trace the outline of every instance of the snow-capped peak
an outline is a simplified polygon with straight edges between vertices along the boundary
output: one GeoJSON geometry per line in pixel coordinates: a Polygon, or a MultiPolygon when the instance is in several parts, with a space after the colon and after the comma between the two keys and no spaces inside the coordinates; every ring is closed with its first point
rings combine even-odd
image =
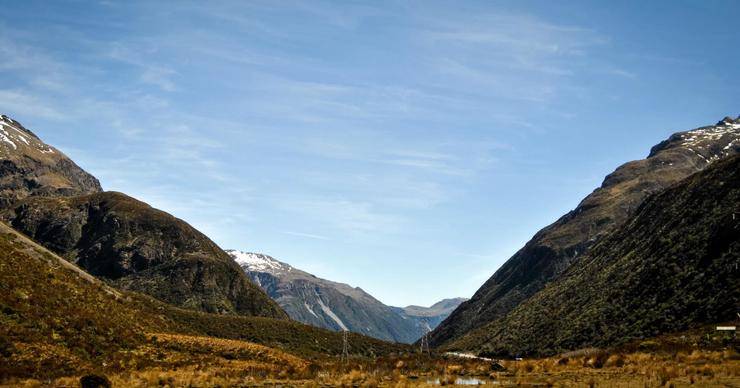
{"type": "Polygon", "coordinates": [[[234,250],[226,250],[227,253],[241,266],[246,270],[252,272],[264,272],[271,273],[291,271],[292,267],[273,258],[264,254],[252,253],[234,250]]]}
{"type": "Polygon", "coordinates": [[[728,117],[722,120],[713,126],[704,127],[689,131],[680,134],[678,144],[699,157],[707,163],[711,163],[721,158],[737,152],[740,147],[740,123],[728,117]]]}
{"type": "Polygon", "coordinates": [[[23,128],[21,124],[4,114],[0,114],[0,145],[5,147],[7,149],[18,150],[19,146],[26,145],[24,146],[34,148],[38,151],[45,154],[54,153],[54,150],[49,146],[43,143],[33,136],[30,132],[23,128]]]}

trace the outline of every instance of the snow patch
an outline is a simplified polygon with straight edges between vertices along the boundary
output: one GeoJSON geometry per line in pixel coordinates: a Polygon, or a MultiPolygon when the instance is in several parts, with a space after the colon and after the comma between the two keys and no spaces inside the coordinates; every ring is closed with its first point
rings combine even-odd
{"type": "Polygon", "coordinates": [[[735,139],[727,144],[723,149],[725,151],[731,150],[729,149],[732,148],[739,139],[735,139]]]}
{"type": "Polygon", "coordinates": [[[304,305],[306,309],[307,309],[309,313],[313,315],[314,317],[319,318],[318,316],[306,302],[304,302],[304,305]]]}
{"type": "Polygon", "coordinates": [[[7,136],[7,133],[0,133],[0,141],[4,142],[12,146],[14,148],[12,149],[17,149],[17,145],[7,136]]]}
{"type": "Polygon", "coordinates": [[[709,164],[730,153],[732,148],[736,141],[740,140],[740,123],[721,122],[714,126],[692,130],[681,135],[679,144],[709,164]],[[720,139],[729,141],[718,153],[714,147],[720,139]]]}
{"type": "Polygon", "coordinates": [[[691,145],[699,145],[700,142],[708,140],[713,141],[718,140],[725,135],[738,135],[737,130],[740,129],[740,124],[729,124],[725,123],[725,124],[712,127],[703,128],[690,131],[682,135],[682,145],[688,146],[691,145]]]}
{"type": "Polygon", "coordinates": [[[260,272],[273,273],[290,271],[291,267],[288,265],[280,262],[267,255],[231,250],[225,251],[241,266],[251,272],[260,272]]]}
{"type": "Polygon", "coordinates": [[[26,144],[26,145],[30,145],[29,141],[22,135],[18,135],[19,140],[20,140],[26,144]]]}

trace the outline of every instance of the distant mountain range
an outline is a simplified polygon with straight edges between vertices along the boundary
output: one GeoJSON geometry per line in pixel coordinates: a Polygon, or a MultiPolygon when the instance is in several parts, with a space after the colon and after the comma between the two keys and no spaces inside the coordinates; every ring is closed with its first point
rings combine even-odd
{"type": "Polygon", "coordinates": [[[319,278],[266,255],[232,250],[226,250],[244,270],[246,274],[285,310],[291,318],[310,325],[337,331],[346,330],[363,334],[385,340],[404,343],[412,343],[428,331],[434,328],[456,308],[465,299],[450,299],[442,301],[430,307],[410,306],[405,308],[393,307],[385,305],[361,289],[344,284],[319,278]]]}
{"type": "Polygon", "coordinates": [[[740,120],[727,117],[714,125],[677,133],[652,148],[646,159],[626,163],[607,177],[601,186],[583,200],[578,207],[538,233],[479,289],[470,301],[463,303],[432,334],[432,345],[449,349],[463,349],[503,355],[544,354],[581,347],[614,345],[636,338],[646,338],[665,332],[682,330],[694,325],[734,318],[739,302],[739,271],[730,264],[739,260],[738,231],[740,220],[738,193],[738,154],[740,150],[740,120]]]}

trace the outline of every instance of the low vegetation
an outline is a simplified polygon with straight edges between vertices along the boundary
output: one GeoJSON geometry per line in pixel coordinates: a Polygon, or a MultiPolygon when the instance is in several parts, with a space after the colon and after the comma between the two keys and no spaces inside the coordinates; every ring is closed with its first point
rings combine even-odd
{"type": "MultiPolygon", "coordinates": [[[[590,194],[573,210],[540,231],[497,271],[476,293],[471,300],[458,309],[432,333],[431,342],[433,346],[450,346],[465,335],[494,321],[500,321],[551,283],[561,278],[566,270],[573,266],[578,267],[580,258],[599,241],[635,215],[641,203],[652,194],[658,193],[708,166],[706,160],[713,159],[719,155],[725,156],[735,154],[740,150],[732,147],[737,143],[737,133],[724,133],[726,126],[720,125],[712,136],[700,137],[688,149],[681,134],[676,134],[652,149],[648,158],[625,163],[605,178],[601,187],[590,194]]],[[[478,332],[472,340],[472,344],[483,344],[485,340],[478,332]]],[[[496,336],[491,342],[500,342],[507,340],[496,336]]],[[[703,127],[704,131],[714,131],[713,127],[703,127]]],[[[498,327],[484,331],[497,331],[498,327]]]]}
{"type": "Polygon", "coordinates": [[[737,266],[740,249],[740,168],[740,156],[734,156],[721,161],[660,193],[649,197],[638,209],[635,217],[599,242],[588,252],[578,258],[565,273],[507,315],[447,345],[451,349],[474,349],[493,356],[546,356],[577,348],[618,346],[636,340],[654,337],[659,334],[684,331],[697,326],[735,319],[740,293],[740,271],[737,266]]]}
{"type": "MultiPolygon", "coordinates": [[[[201,368],[222,359],[229,361],[230,352],[263,365],[284,363],[251,356],[244,350],[257,343],[274,349],[260,348],[259,354],[290,352],[294,364],[297,356],[307,360],[341,354],[342,340],[339,334],[289,321],[261,318],[210,314],[173,307],[141,294],[119,291],[92,277],[0,223],[0,379],[31,377],[48,379],[64,376],[96,372],[110,374],[164,367],[179,367],[193,364],[189,359],[202,361],[201,368]],[[194,350],[212,346],[229,349],[221,358],[201,357],[202,351],[194,350]]],[[[356,356],[370,356],[402,351],[408,348],[352,334],[352,354],[356,356]]]]}
{"type": "Polygon", "coordinates": [[[694,384],[701,386],[731,386],[740,384],[740,362],[735,337],[707,336],[707,331],[696,331],[628,344],[616,351],[587,350],[549,358],[495,363],[482,360],[422,355],[405,346],[392,344],[357,335],[350,335],[350,360],[340,362],[342,335],[284,320],[217,315],[176,308],[141,294],[119,291],[80,270],[4,225],[0,224],[0,386],[78,386],[81,377],[88,375],[105,376],[114,387],[185,386],[245,386],[266,384],[356,386],[416,386],[464,383],[497,383],[504,386],[678,386],[694,384]]]}
{"type": "MultiPolygon", "coordinates": [[[[301,386],[373,387],[379,386],[398,387],[457,385],[465,384],[484,385],[546,387],[677,387],[687,386],[718,387],[737,386],[740,382],[740,358],[735,350],[715,351],[695,350],[691,352],[626,353],[598,351],[581,351],[550,358],[500,362],[414,354],[392,355],[373,359],[365,357],[351,359],[345,364],[334,358],[326,358],[319,361],[308,362],[281,352],[238,341],[227,341],[201,337],[160,335],[149,344],[138,351],[141,360],[148,360],[148,366],[130,365],[126,369],[111,373],[107,377],[114,387],[148,387],[155,386],[188,387],[286,385],[301,386]]],[[[10,380],[6,383],[24,386],[77,386],[81,376],[66,376],[49,380],[27,379],[10,380]]]]}

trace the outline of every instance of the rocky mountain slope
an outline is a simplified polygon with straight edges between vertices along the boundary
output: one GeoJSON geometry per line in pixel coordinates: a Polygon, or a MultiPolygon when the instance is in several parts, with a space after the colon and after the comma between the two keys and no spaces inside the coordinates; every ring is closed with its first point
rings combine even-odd
{"type": "Polygon", "coordinates": [[[429,307],[417,306],[413,305],[402,308],[396,307],[392,308],[408,320],[413,320],[415,326],[419,328],[421,334],[424,334],[434,329],[456,309],[461,304],[467,300],[466,298],[451,298],[440,301],[429,307]]]}
{"type": "Polygon", "coordinates": [[[2,152],[0,159],[4,166],[16,166],[0,171],[0,182],[12,182],[4,185],[5,209],[0,212],[0,217],[19,231],[92,274],[102,278],[123,289],[140,291],[175,305],[208,312],[287,318],[286,313],[260,289],[252,284],[237,264],[212,241],[183,221],[120,193],[100,192],[98,181],[16,122],[3,116],[3,122],[10,122],[13,128],[3,125],[2,152]],[[21,186],[14,184],[21,181],[29,183],[21,186]],[[89,192],[93,194],[76,195],[89,192]]]}
{"type": "Polygon", "coordinates": [[[492,355],[544,355],[577,348],[614,346],[633,340],[684,330],[696,325],[732,321],[740,304],[740,271],[737,266],[740,259],[740,154],[714,163],[707,169],[688,178],[660,193],[650,196],[636,211],[635,216],[601,240],[559,277],[507,315],[452,342],[449,347],[479,350],[492,355]]]}
{"type": "Polygon", "coordinates": [[[101,192],[102,189],[98,180],[83,170],[60,151],[44,143],[34,134],[25,128],[18,122],[4,115],[0,115],[0,208],[5,207],[20,199],[30,196],[62,196],[88,194],[101,192]]]}
{"type": "Polygon", "coordinates": [[[252,279],[257,284],[283,308],[291,318],[304,323],[336,331],[347,330],[385,340],[404,343],[412,343],[445,318],[462,300],[446,300],[428,308],[413,306],[404,309],[385,305],[361,289],[344,284],[322,279],[265,255],[229,250],[227,251],[252,279]]]}
{"type": "MultiPolygon", "coordinates": [[[[30,377],[41,379],[88,373],[94,370],[103,373],[117,373],[124,369],[164,367],[175,368],[194,363],[203,366],[217,353],[208,346],[220,343],[215,338],[249,341],[285,351],[301,357],[334,356],[342,352],[342,335],[291,321],[267,318],[212,314],[177,308],[142,294],[119,290],[108,285],[32,241],[6,225],[0,222],[0,379],[30,377]],[[163,333],[207,337],[198,342],[203,344],[193,349],[179,346],[172,350],[163,333]]],[[[392,352],[408,351],[405,347],[354,334],[350,338],[351,354],[380,356],[392,352]]],[[[282,362],[281,358],[269,360],[276,351],[262,348],[256,356],[261,362],[282,362]]],[[[224,356],[229,363],[240,357],[232,346],[224,356]]]]}
{"type": "Polygon", "coordinates": [[[633,216],[645,198],[666,188],[709,166],[713,162],[740,152],[740,119],[725,118],[715,125],[678,133],[654,147],[646,159],[625,163],[606,178],[601,186],[588,196],[573,210],[551,225],[538,232],[529,242],[497,271],[476,293],[470,301],[464,303],[447,318],[432,334],[431,342],[435,347],[451,343],[468,333],[489,323],[501,319],[526,300],[544,288],[547,284],[563,275],[594,243],[633,216]]]}

